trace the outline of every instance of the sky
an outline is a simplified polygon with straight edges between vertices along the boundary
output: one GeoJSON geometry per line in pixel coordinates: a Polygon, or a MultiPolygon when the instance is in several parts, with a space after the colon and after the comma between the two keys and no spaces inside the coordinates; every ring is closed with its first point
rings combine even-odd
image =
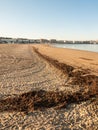
{"type": "Polygon", "coordinates": [[[0,37],[4,37],[23,38],[39,39],[42,38],[48,39],[67,40],[98,40],[98,0],[0,0],[0,37]]]}

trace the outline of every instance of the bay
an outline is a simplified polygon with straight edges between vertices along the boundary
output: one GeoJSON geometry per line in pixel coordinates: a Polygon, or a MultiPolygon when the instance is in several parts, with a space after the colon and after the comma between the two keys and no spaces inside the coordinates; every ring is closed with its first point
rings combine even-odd
{"type": "Polygon", "coordinates": [[[52,44],[53,46],[61,48],[65,48],[74,49],[83,50],[87,51],[98,52],[98,44],[67,44],[55,43],[57,44],[52,44]]]}

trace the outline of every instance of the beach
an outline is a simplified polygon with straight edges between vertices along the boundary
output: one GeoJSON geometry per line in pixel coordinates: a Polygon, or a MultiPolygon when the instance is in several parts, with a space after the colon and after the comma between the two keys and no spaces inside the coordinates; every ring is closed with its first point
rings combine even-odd
{"type": "Polygon", "coordinates": [[[0,129],[12,130],[16,129],[17,130],[83,130],[97,130],[98,128],[98,68],[98,53],[86,51],[82,51],[78,50],[58,48],[45,44],[1,44],[0,47],[0,129]]]}
{"type": "Polygon", "coordinates": [[[90,69],[91,71],[96,73],[98,76],[98,53],[94,52],[86,51],[77,50],[65,48],[57,48],[52,46],[46,45],[39,45],[37,46],[36,44],[36,48],[38,48],[38,51],[43,55],[45,55],[49,57],[58,61],[58,62],[67,64],[72,66],[76,68],[90,69]]]}

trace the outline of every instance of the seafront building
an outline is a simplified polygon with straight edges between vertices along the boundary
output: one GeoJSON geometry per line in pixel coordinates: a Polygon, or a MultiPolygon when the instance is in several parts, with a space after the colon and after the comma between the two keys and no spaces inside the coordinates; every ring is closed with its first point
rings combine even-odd
{"type": "Polygon", "coordinates": [[[32,39],[18,38],[12,38],[0,37],[0,41],[1,45],[3,43],[9,43],[7,44],[11,43],[12,44],[17,43],[18,45],[18,43],[22,44],[26,44],[29,43],[27,44],[38,43],[45,43],[56,44],[54,43],[63,44],[98,44],[98,40],[94,41],[95,40],[85,41],[77,41],[63,40],[49,39],[51,40],[45,39],[32,39]]]}

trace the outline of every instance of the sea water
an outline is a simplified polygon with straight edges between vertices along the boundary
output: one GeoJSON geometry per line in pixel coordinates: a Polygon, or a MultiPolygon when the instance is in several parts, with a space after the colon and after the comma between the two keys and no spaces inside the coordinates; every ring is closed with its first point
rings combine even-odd
{"type": "Polygon", "coordinates": [[[61,48],[65,48],[74,49],[83,50],[95,52],[98,52],[98,44],[67,44],[55,43],[57,44],[53,44],[53,46],[61,48]]]}

